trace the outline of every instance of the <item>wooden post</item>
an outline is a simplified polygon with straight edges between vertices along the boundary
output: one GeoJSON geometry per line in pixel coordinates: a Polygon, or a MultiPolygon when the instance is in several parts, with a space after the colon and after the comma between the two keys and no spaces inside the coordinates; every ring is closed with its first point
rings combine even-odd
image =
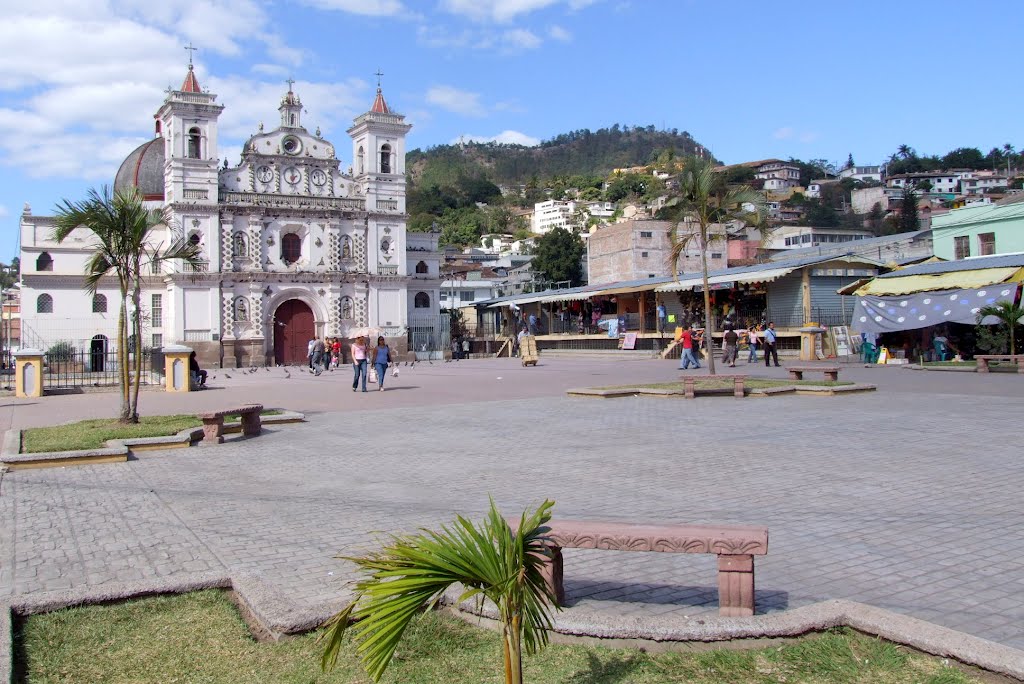
{"type": "Polygon", "coordinates": [[[808,325],[811,321],[812,314],[811,301],[810,274],[810,267],[804,267],[801,272],[801,291],[802,297],[803,325],[808,325]]]}

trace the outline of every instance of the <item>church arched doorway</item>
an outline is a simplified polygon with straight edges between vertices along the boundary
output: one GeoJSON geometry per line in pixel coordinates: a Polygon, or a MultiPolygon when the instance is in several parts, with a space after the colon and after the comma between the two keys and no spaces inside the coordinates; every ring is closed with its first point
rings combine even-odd
{"type": "Polygon", "coordinates": [[[106,359],[108,348],[108,338],[102,334],[98,334],[93,337],[90,342],[90,370],[93,372],[104,372],[106,359]]]}
{"type": "Polygon", "coordinates": [[[314,314],[308,305],[297,299],[292,299],[284,302],[277,309],[274,316],[274,350],[275,362],[279,365],[305,364],[307,360],[307,354],[308,342],[314,337],[314,314]]]}

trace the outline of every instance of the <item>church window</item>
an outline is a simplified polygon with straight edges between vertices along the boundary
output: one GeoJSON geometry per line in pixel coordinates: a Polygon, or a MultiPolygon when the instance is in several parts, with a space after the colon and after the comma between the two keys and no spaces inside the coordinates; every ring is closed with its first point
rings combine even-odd
{"type": "Polygon", "coordinates": [[[341,318],[344,320],[348,320],[353,318],[353,303],[352,298],[346,296],[341,299],[341,318]]]}
{"type": "Polygon", "coordinates": [[[201,155],[200,149],[201,143],[201,133],[199,127],[192,127],[188,133],[188,139],[187,158],[200,159],[201,155]]]}
{"type": "Polygon", "coordinates": [[[53,300],[51,295],[45,293],[38,296],[36,308],[38,313],[53,313],[53,300]]]}
{"type": "Polygon", "coordinates": [[[430,272],[427,265],[425,261],[420,261],[416,266],[415,272],[418,274],[426,274],[430,272]]]}
{"type": "Polygon", "coordinates": [[[344,236],[342,242],[342,259],[348,259],[352,257],[352,245],[350,237],[344,236]]]}
{"type": "Polygon", "coordinates": [[[92,313],[107,313],[107,299],[105,295],[99,294],[93,295],[92,304],[92,313]]]}
{"type": "Polygon", "coordinates": [[[391,242],[388,238],[384,238],[380,244],[380,249],[383,254],[387,254],[390,253],[391,247],[391,242]]]}
{"type": "Polygon", "coordinates": [[[362,174],[364,171],[364,149],[360,146],[357,152],[357,174],[362,174]]]}
{"type": "Polygon", "coordinates": [[[162,294],[152,294],[151,299],[151,327],[156,328],[162,328],[162,294]]]}
{"type": "Polygon", "coordinates": [[[235,301],[235,307],[234,316],[236,321],[243,322],[247,322],[249,319],[249,315],[247,302],[244,297],[238,297],[235,301]]]}
{"type": "Polygon", "coordinates": [[[43,252],[38,256],[36,264],[36,271],[53,271],[53,259],[47,252],[43,252]]]}
{"type": "Polygon", "coordinates": [[[247,256],[247,248],[245,235],[239,232],[234,234],[234,255],[238,257],[243,257],[247,256]]]}
{"type": "Polygon", "coordinates": [[[288,233],[282,236],[281,245],[282,260],[287,264],[291,264],[297,262],[301,255],[301,239],[296,233],[288,233]]]}
{"type": "Polygon", "coordinates": [[[201,237],[200,233],[195,232],[190,235],[189,239],[189,243],[193,246],[199,248],[201,241],[201,237]]]}
{"type": "Polygon", "coordinates": [[[391,174],[391,149],[390,145],[386,144],[381,147],[380,158],[380,173],[385,174],[391,174]]]}
{"type": "Polygon", "coordinates": [[[430,308],[430,297],[428,293],[424,292],[419,292],[415,295],[414,302],[414,308],[418,309],[423,308],[430,308]]]}

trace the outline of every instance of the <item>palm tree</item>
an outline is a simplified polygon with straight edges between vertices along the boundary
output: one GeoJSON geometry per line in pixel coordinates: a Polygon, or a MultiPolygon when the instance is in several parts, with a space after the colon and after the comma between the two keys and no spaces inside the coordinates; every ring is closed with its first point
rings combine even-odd
{"type": "Polygon", "coordinates": [[[1009,354],[1016,354],[1015,333],[1016,326],[1024,323],[1024,307],[1008,300],[1002,300],[994,304],[983,307],[977,312],[977,320],[980,325],[986,317],[991,316],[997,318],[1001,324],[1005,325],[1009,331],[1009,354]]]}
{"type": "Polygon", "coordinates": [[[694,158],[689,160],[678,180],[679,186],[677,193],[665,205],[675,217],[675,226],[670,233],[671,249],[669,259],[673,277],[678,280],[678,261],[690,244],[696,242],[701,255],[705,321],[704,339],[708,345],[708,368],[711,375],[716,373],[712,348],[713,332],[707,259],[708,246],[713,242],[723,240],[725,236],[709,232],[713,224],[721,225],[736,221],[761,225],[765,222],[765,199],[761,193],[746,185],[728,187],[710,160],[694,158]],[[688,224],[697,224],[690,229],[684,228],[688,224]]]}
{"type": "Polygon", "coordinates": [[[908,145],[904,144],[900,144],[897,150],[897,153],[901,159],[908,159],[916,155],[916,153],[914,149],[908,145]]]}
{"type": "Polygon", "coordinates": [[[363,557],[348,558],[369,576],[356,583],[356,599],[329,621],[322,639],[326,644],[321,663],[324,670],[334,667],[345,632],[351,630],[366,671],[374,681],[380,681],[410,620],[425,608],[433,607],[452,584],[460,584],[466,589],[458,601],[487,598],[497,606],[502,629],[505,684],[522,684],[522,653],[532,654],[548,643],[547,631],[553,626],[549,608],[557,603],[542,573],[544,562],[550,555],[546,534],[553,501],[545,500],[532,514],[523,513],[514,532],[492,500],[487,518],[479,527],[459,515],[452,527],[444,526],[440,532],[425,530],[414,536],[396,536],[379,552],[363,557]]]}
{"type": "Polygon", "coordinates": [[[1007,163],[1007,174],[1009,177],[1010,171],[1010,163],[1014,156],[1015,152],[1014,146],[1009,143],[1005,143],[1002,148],[1002,151],[1006,159],[1007,163]]]}
{"type": "Polygon", "coordinates": [[[117,347],[119,376],[122,398],[119,420],[124,423],[138,423],[137,405],[142,363],[140,303],[143,268],[159,264],[168,259],[181,259],[194,264],[198,259],[198,248],[183,239],[174,240],[166,249],[162,244],[150,244],[154,228],[165,222],[159,211],[147,210],[140,194],[134,188],[111,195],[110,188],[104,187],[101,193],[92,188],[85,200],[74,202],[65,199],[56,209],[56,219],[51,238],[62,243],[76,228],[83,227],[92,232],[95,242],[95,250],[85,265],[85,290],[94,296],[103,279],[111,275],[117,280],[121,297],[118,315],[117,347]],[[129,333],[128,311],[129,298],[135,307],[129,333]],[[132,338],[137,349],[132,363],[130,346],[132,338]]]}

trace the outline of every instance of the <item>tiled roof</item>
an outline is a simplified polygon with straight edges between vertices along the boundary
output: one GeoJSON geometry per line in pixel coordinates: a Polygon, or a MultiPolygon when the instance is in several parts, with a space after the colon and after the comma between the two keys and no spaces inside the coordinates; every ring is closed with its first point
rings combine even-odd
{"type": "Polygon", "coordinates": [[[383,96],[381,89],[378,87],[375,99],[370,111],[376,113],[388,114],[391,113],[389,108],[383,96]]]}
{"type": "Polygon", "coordinates": [[[931,275],[952,272],[993,268],[1024,267],[1024,253],[977,257],[954,261],[925,263],[909,267],[878,276],[880,278],[886,278],[903,277],[917,275],[931,275]]]}
{"type": "Polygon", "coordinates": [[[196,93],[200,93],[202,92],[197,79],[194,73],[193,65],[190,64],[182,86],[180,90],[183,92],[196,93]]]}

